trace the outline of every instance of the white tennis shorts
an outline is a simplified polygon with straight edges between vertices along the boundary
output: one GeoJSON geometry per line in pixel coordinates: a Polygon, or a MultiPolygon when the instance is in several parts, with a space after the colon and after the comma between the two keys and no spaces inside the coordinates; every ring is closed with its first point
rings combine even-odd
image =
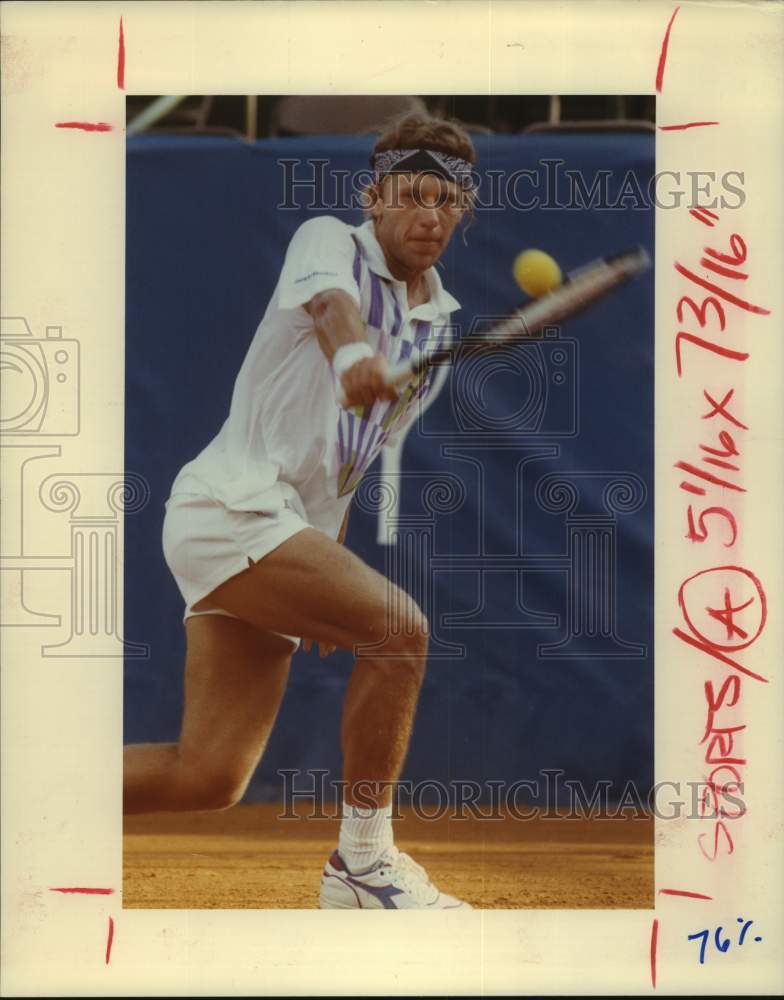
{"type": "MultiPolygon", "coordinates": [[[[248,568],[250,560],[257,562],[291,537],[310,525],[291,507],[286,505],[274,514],[258,514],[254,512],[230,510],[219,502],[201,494],[175,493],[166,502],[162,537],[164,556],[186,604],[183,621],[190,617],[207,614],[235,617],[222,609],[194,611],[192,607],[225,581],[248,568]]],[[[297,649],[300,638],[286,635],[297,649]]]]}

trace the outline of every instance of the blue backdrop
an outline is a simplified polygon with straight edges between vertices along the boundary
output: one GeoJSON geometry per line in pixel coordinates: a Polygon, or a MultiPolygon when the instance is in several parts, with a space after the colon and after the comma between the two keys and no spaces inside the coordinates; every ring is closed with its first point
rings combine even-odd
{"type": "MultiPolygon", "coordinates": [[[[435,584],[432,596],[416,591],[433,623],[434,643],[404,777],[416,780],[516,781],[552,767],[588,784],[610,780],[617,794],[630,779],[644,792],[653,779],[653,277],[650,273],[551,335],[509,356],[506,366],[488,368],[481,393],[465,376],[476,363],[458,364],[437,400],[405,440],[402,527],[420,540],[416,567],[435,584]],[[439,476],[448,482],[441,499],[422,487],[439,476]]],[[[277,279],[287,242],[302,220],[323,212],[305,187],[285,191],[286,159],[327,160],[331,171],[365,169],[372,138],[314,137],[245,144],[235,140],[149,136],[129,139],[127,162],[126,409],[125,467],[147,478],[152,498],[144,509],[125,518],[125,638],[149,644],[150,657],[125,661],[125,741],[176,740],[182,703],[183,603],[162,557],[160,539],[164,505],[174,474],[217,432],[228,410],[233,380],[277,279]]],[[[522,298],[511,276],[511,261],[524,246],[546,249],[567,271],[591,259],[639,243],[653,253],[654,213],[639,201],[655,169],[653,135],[478,136],[484,203],[494,185],[497,206],[481,207],[463,242],[457,234],[443,260],[442,281],[464,307],[453,318],[467,332],[475,318],[513,308],[522,298]],[[538,208],[516,209],[501,179],[522,168],[538,172],[540,187],[557,159],[560,181],[538,208]],[[566,170],[580,170],[588,186],[604,170],[608,194],[603,207],[569,209],[566,170]]],[[[279,797],[279,768],[322,768],[339,778],[339,717],[351,660],[340,652],[325,662],[299,652],[275,732],[246,797],[254,801],[279,797]]],[[[411,568],[387,561],[401,552],[376,545],[377,513],[355,508],[348,539],[351,548],[382,571],[411,578],[411,568]]],[[[534,181],[521,180],[516,197],[531,199],[534,181]]],[[[353,224],[362,220],[356,209],[333,212],[353,224]]],[[[323,168],[300,165],[294,173],[300,180],[323,168]]],[[[335,196],[329,180],[319,193],[335,196]]]]}

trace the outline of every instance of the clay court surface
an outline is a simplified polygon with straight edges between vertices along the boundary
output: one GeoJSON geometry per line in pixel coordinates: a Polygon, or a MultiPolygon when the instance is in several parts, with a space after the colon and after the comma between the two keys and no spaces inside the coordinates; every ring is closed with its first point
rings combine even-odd
{"type": "MultiPolygon", "coordinates": [[[[434,884],[480,908],[652,908],[653,902],[654,854],[652,819],[534,820],[424,820],[404,811],[395,825],[397,845],[427,867],[434,884]]],[[[318,905],[319,881],[324,862],[337,844],[337,819],[281,820],[282,805],[242,805],[221,813],[164,814],[126,817],[124,843],[124,908],[312,908],[318,905]]]]}

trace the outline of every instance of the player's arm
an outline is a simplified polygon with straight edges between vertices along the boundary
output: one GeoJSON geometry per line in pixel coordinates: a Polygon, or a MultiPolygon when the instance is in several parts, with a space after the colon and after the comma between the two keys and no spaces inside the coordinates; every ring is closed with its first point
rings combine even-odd
{"type": "Polygon", "coordinates": [[[355,351],[340,351],[350,345],[364,345],[370,350],[363,321],[356,303],[348,293],[341,289],[330,289],[315,294],[304,307],[312,317],[319,344],[327,360],[340,374],[340,380],[345,394],[347,406],[370,405],[379,399],[395,400],[398,394],[396,389],[387,385],[384,378],[387,368],[386,359],[380,354],[368,354],[353,361],[347,367],[341,363],[343,358],[351,359],[355,351]]]}

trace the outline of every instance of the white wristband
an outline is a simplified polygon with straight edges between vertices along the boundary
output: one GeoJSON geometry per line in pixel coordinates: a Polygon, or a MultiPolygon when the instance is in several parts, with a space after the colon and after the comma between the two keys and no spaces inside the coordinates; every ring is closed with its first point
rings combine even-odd
{"type": "Polygon", "coordinates": [[[338,382],[340,382],[341,377],[346,370],[354,365],[358,361],[366,357],[373,357],[376,353],[372,348],[369,343],[363,341],[350,343],[342,346],[335,352],[331,363],[333,371],[338,382]]]}

